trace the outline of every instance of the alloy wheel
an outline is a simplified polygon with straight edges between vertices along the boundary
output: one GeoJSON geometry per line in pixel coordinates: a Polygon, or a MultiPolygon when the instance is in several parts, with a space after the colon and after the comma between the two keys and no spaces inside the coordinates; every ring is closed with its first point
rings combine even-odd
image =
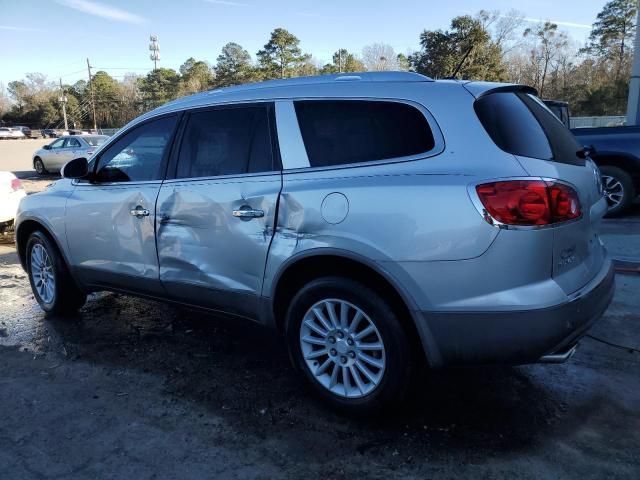
{"type": "Polygon", "coordinates": [[[606,175],[602,175],[602,179],[604,192],[604,195],[607,200],[608,208],[612,209],[618,206],[622,202],[624,195],[624,187],[622,183],[616,178],[612,176],[606,175]]]}
{"type": "Polygon", "coordinates": [[[351,303],[338,299],[323,299],[312,306],[304,316],[300,330],[300,346],[305,363],[317,382],[334,394],[346,398],[355,398],[362,397],[372,392],[381,383],[386,365],[385,347],[379,331],[371,319],[362,309],[351,303]]]}
{"type": "Polygon", "coordinates": [[[30,258],[30,270],[35,288],[37,294],[44,303],[49,304],[53,302],[55,297],[55,277],[51,258],[42,244],[37,244],[32,247],[30,258]]]}

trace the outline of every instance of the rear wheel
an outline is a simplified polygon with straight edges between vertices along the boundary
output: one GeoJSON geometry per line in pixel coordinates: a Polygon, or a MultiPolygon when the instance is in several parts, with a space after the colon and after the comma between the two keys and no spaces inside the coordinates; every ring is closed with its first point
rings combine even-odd
{"type": "Polygon", "coordinates": [[[72,313],[78,310],[86,301],[86,294],[79,290],[70,275],[64,261],[53,242],[41,231],[35,231],[29,238],[26,249],[26,261],[27,271],[34,296],[42,309],[48,313],[72,313]]]}
{"type": "Polygon", "coordinates": [[[607,200],[608,207],[607,216],[615,216],[623,213],[631,204],[635,196],[633,181],[630,175],[624,170],[618,167],[606,165],[600,168],[605,196],[607,200]]]}
{"type": "Polygon", "coordinates": [[[312,281],[302,288],[292,299],[287,315],[287,339],[293,364],[303,373],[317,393],[334,407],[352,414],[370,414],[402,399],[410,382],[410,348],[404,331],[393,309],[381,296],[361,283],[339,277],[324,277],[312,281]]]}
{"type": "Polygon", "coordinates": [[[37,174],[39,175],[43,175],[47,173],[47,171],[44,166],[43,161],[38,157],[37,156],[34,160],[34,168],[37,174]]]}

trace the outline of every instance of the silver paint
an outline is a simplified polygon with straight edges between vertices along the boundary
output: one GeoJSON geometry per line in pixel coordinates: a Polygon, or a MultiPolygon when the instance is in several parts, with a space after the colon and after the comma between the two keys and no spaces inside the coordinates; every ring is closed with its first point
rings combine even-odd
{"type": "Polygon", "coordinates": [[[606,206],[588,169],[535,159],[517,158],[500,150],[491,140],[472,109],[476,96],[504,85],[477,82],[433,81],[419,75],[395,72],[278,81],[201,93],[173,101],[132,121],[97,151],[94,157],[141,121],[169,112],[179,112],[202,106],[275,101],[276,124],[283,171],[268,174],[172,180],[144,183],[92,184],[62,180],[46,191],[23,199],[16,222],[18,233],[27,220],[38,221],[51,232],[78,283],[87,288],[115,289],[177,300],[273,323],[272,297],[285,270],[301,259],[324,254],[344,256],[376,270],[396,289],[410,311],[431,365],[440,365],[439,346],[430,332],[429,313],[519,312],[566,305],[596,286],[596,279],[604,278],[610,263],[596,234],[606,206]],[[337,167],[310,168],[291,101],[318,98],[400,101],[413,105],[424,114],[434,133],[436,147],[425,155],[337,167]],[[485,221],[470,199],[468,186],[501,178],[525,176],[556,178],[571,183],[578,190],[583,211],[582,220],[557,228],[525,231],[497,229],[485,221]],[[264,212],[264,216],[241,217],[233,214],[248,209],[264,212]],[[335,194],[348,198],[348,210],[336,200],[335,194]],[[148,209],[150,215],[131,215],[131,210],[148,209]],[[572,262],[566,262],[566,251],[571,251],[572,262]]]}

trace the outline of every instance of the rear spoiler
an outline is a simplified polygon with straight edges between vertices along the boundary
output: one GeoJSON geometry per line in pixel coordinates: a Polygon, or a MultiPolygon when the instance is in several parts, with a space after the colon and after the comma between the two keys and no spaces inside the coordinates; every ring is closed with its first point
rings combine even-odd
{"type": "Polygon", "coordinates": [[[462,86],[477,99],[478,99],[485,95],[494,93],[505,92],[518,92],[536,95],[537,97],[538,93],[535,88],[526,85],[512,84],[508,84],[492,82],[468,82],[462,86]]]}

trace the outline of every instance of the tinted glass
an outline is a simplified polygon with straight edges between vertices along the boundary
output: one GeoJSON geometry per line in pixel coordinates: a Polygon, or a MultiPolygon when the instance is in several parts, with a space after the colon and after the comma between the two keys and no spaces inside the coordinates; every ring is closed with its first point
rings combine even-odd
{"type": "Polygon", "coordinates": [[[98,163],[97,180],[105,182],[130,181],[143,181],[158,180],[163,178],[162,166],[165,153],[176,123],[176,116],[172,116],[148,122],[128,132],[101,154],[98,163]]]}
{"type": "Polygon", "coordinates": [[[389,159],[420,154],[433,149],[435,143],[432,132],[423,114],[412,106],[395,102],[369,101],[301,101],[295,102],[296,113],[311,167],[328,166],[389,159]]]}
{"type": "Polygon", "coordinates": [[[203,177],[264,172],[273,170],[273,160],[269,129],[268,106],[251,106],[211,110],[192,113],[189,117],[183,136],[178,163],[177,178],[203,177]]]}
{"type": "Polygon", "coordinates": [[[577,152],[582,149],[582,147],[564,123],[554,115],[544,103],[539,98],[534,95],[528,94],[519,94],[519,96],[528,107],[541,125],[551,146],[554,160],[564,163],[568,163],[578,165],[584,165],[585,160],[577,156],[577,152]]]}
{"type": "Polygon", "coordinates": [[[496,93],[485,95],[475,102],[475,111],[485,129],[497,146],[506,152],[517,155],[542,159],[553,159],[553,154],[549,142],[542,127],[525,103],[514,93],[496,93]]]}

